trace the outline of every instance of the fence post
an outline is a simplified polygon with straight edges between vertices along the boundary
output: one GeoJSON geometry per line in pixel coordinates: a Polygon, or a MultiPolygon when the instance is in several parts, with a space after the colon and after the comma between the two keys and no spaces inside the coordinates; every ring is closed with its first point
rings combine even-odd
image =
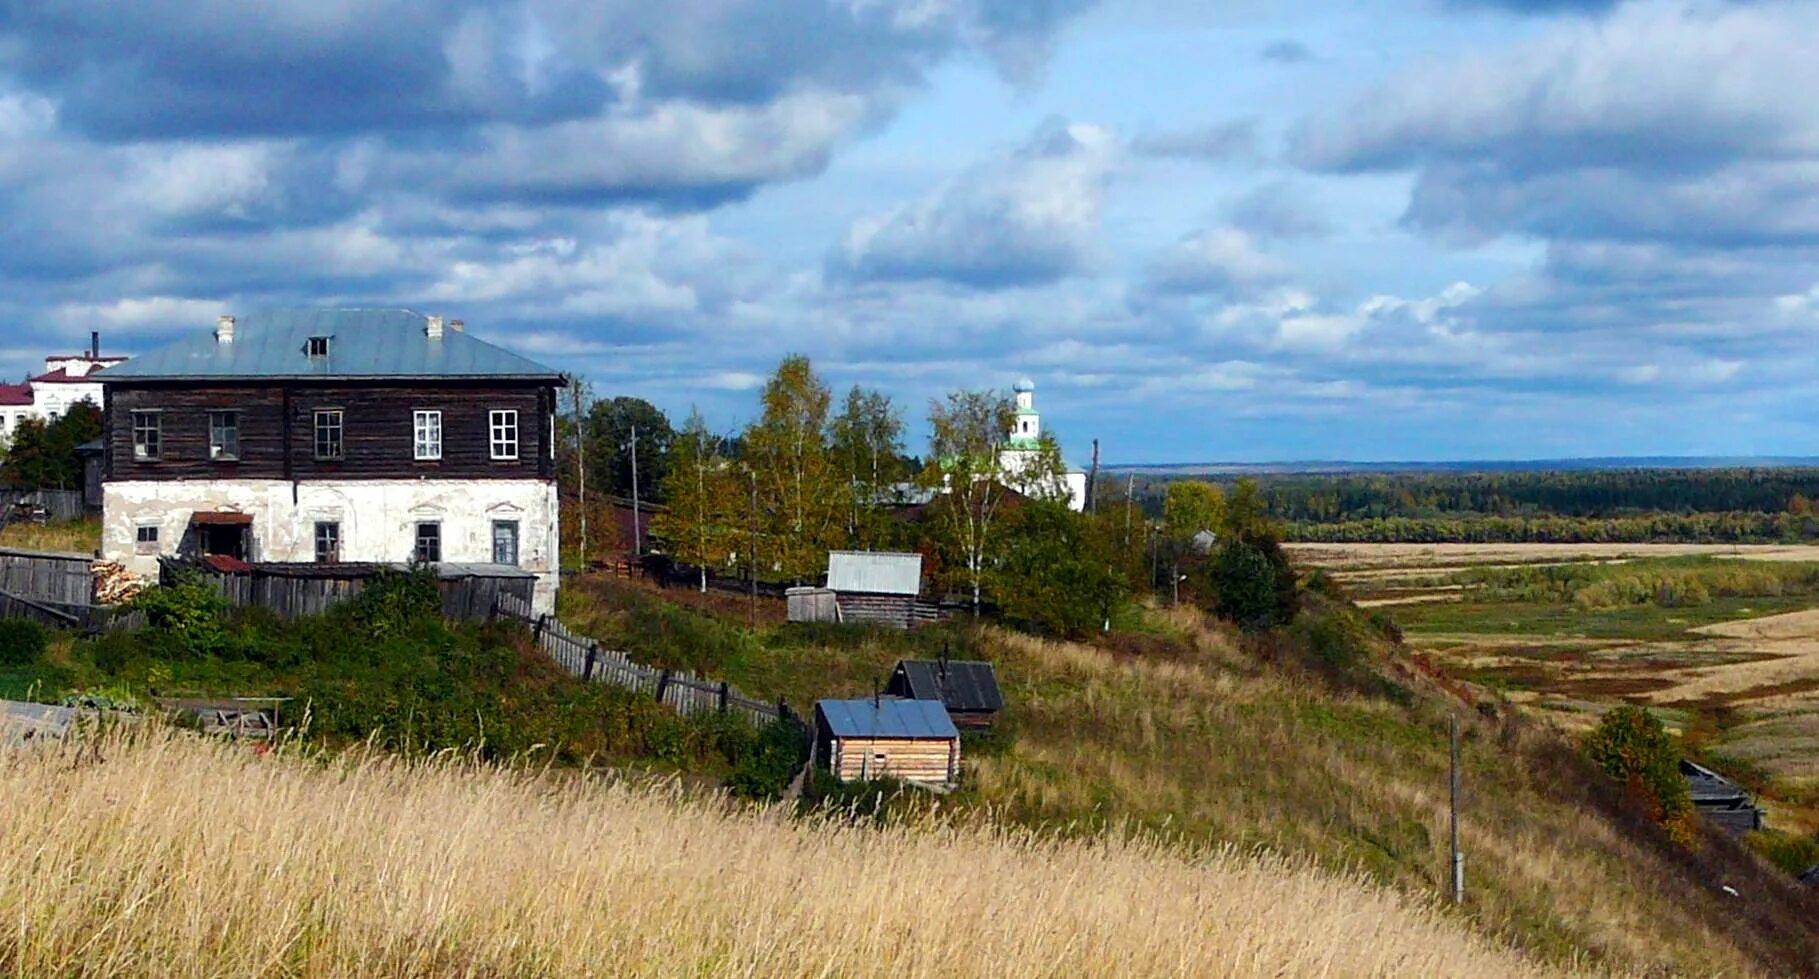
{"type": "Polygon", "coordinates": [[[538,617],[533,628],[533,637],[534,641],[541,642],[549,617],[547,614],[538,617]]]}
{"type": "Polygon", "coordinates": [[[590,682],[593,676],[599,647],[598,641],[594,640],[588,644],[583,677],[584,682],[590,682]]]}
{"type": "Polygon", "coordinates": [[[659,702],[663,701],[665,692],[668,685],[671,674],[669,670],[665,669],[660,671],[655,693],[655,697],[659,702]]]}
{"type": "Polygon", "coordinates": [[[729,699],[729,685],[728,681],[722,680],[720,684],[718,695],[718,711],[723,714],[727,711],[729,699]]]}

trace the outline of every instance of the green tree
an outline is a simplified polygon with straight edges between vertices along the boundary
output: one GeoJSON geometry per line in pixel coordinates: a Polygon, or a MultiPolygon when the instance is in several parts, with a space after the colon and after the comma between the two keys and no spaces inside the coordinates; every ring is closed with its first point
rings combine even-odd
{"type": "Polygon", "coordinates": [[[629,499],[633,494],[633,432],[636,431],[636,464],[639,496],[642,501],[663,502],[662,489],[670,464],[669,457],[675,434],[667,416],[653,404],[640,398],[621,396],[591,404],[587,418],[590,492],[601,492],[629,499]]]}
{"type": "Polygon", "coordinates": [[[1254,479],[1239,479],[1225,500],[1222,538],[1254,541],[1279,539],[1280,533],[1272,517],[1260,486],[1254,479]]]}
{"type": "Polygon", "coordinates": [[[83,401],[72,406],[67,412],[47,423],[32,418],[22,419],[6,452],[3,474],[6,484],[18,488],[33,489],[50,488],[73,489],[83,486],[82,461],[76,450],[80,445],[98,438],[102,431],[101,413],[91,402],[83,401]]]}
{"type": "Polygon", "coordinates": [[[700,411],[693,409],[682,431],[674,438],[670,455],[671,464],[664,485],[668,508],[654,518],[652,533],[664,540],[668,553],[679,561],[698,567],[700,590],[706,591],[708,569],[738,548],[737,504],[744,496],[737,483],[735,470],[722,451],[723,439],[709,432],[700,411]]]}
{"type": "Polygon", "coordinates": [[[906,476],[902,442],[903,422],[900,414],[886,394],[854,386],[847,394],[840,413],[832,422],[832,454],[850,489],[848,536],[852,545],[866,547],[876,544],[878,508],[906,476]]]}
{"type": "Polygon", "coordinates": [[[1247,630],[1266,629],[1283,621],[1279,606],[1276,568],[1262,550],[1240,539],[1229,539],[1219,549],[1207,567],[1208,589],[1216,598],[1215,610],[1219,615],[1236,623],[1247,630]]]}
{"type": "Polygon", "coordinates": [[[1000,469],[1000,453],[1008,441],[1014,421],[1014,402],[1000,393],[988,391],[958,391],[930,404],[930,460],[924,471],[924,482],[945,497],[941,505],[931,508],[939,531],[952,543],[965,573],[976,614],[981,603],[988,561],[996,543],[995,524],[1009,492],[1000,469]]]}
{"type": "Polygon", "coordinates": [[[743,458],[758,482],[759,523],[780,573],[799,581],[816,576],[825,568],[827,551],[843,540],[850,490],[832,459],[828,444],[831,395],[804,355],[786,356],[764,387],[762,398],[763,414],[744,434],[743,458]]]}
{"type": "Polygon", "coordinates": [[[1226,509],[1224,493],[1213,483],[1195,480],[1172,481],[1167,485],[1164,507],[1164,532],[1172,540],[1186,543],[1203,530],[1217,533],[1225,528],[1226,509]]]}
{"type": "Polygon", "coordinates": [[[1042,633],[1076,637],[1101,629],[1109,620],[1116,605],[1128,595],[1127,581],[1117,569],[1119,558],[1093,530],[1088,520],[1062,503],[1041,501],[1021,506],[1005,516],[1002,532],[1003,555],[992,570],[993,594],[1006,620],[1022,628],[1042,633]]]}
{"type": "Polygon", "coordinates": [[[1679,838],[1690,831],[1691,800],[1689,787],[1679,768],[1680,754],[1660,720],[1642,708],[1626,705],[1608,711],[1595,729],[1586,736],[1584,748],[1590,759],[1649,808],[1652,816],[1667,825],[1679,838]]]}

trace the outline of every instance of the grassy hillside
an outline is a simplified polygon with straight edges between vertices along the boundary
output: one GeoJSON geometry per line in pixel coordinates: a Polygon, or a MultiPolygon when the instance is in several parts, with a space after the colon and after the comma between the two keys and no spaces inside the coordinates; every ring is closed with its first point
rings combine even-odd
{"type": "Polygon", "coordinates": [[[24,975],[599,975],[1045,976],[1050,975],[1550,975],[1418,899],[1285,860],[1109,838],[1082,843],[957,825],[878,829],[735,810],[677,792],[442,759],[413,761],[358,753],[317,761],[158,732],[24,753],[0,769],[0,973],[24,975]]]}
{"type": "Polygon", "coordinates": [[[968,746],[968,786],[953,800],[970,812],[1076,837],[1131,825],[1168,834],[1190,847],[1260,848],[1395,885],[1411,895],[1442,892],[1446,865],[1446,714],[1460,713],[1465,735],[1465,828],[1470,918],[1483,932],[1510,940],[1554,963],[1589,962],[1612,968],[1698,973],[1798,974],[1819,963],[1819,903],[1725,837],[1711,833],[1696,855],[1676,851],[1651,825],[1628,818],[1614,788],[1588,769],[1559,735],[1502,713],[1488,718],[1460,704],[1402,663],[1357,612],[1312,596],[1313,613],[1292,633],[1248,639],[1185,610],[1151,617],[1148,632],[1115,635],[1099,645],[1051,642],[966,624],[909,635],[844,628],[745,628],[740,622],[678,607],[637,587],[591,581],[571,591],[569,616],[647,658],[725,675],[752,692],[804,704],[820,695],[863,695],[900,655],[948,652],[996,661],[1009,699],[1001,737],[968,746]],[[1349,674],[1333,667],[1348,649],[1365,659],[1349,674]]]}

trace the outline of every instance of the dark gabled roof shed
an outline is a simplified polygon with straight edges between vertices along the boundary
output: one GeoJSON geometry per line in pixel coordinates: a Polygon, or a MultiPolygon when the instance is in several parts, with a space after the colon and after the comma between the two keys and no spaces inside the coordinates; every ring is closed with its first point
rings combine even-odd
{"type": "Polygon", "coordinates": [[[982,661],[948,660],[927,661],[905,660],[899,662],[893,674],[893,692],[920,700],[939,701],[949,710],[973,713],[1000,711],[1003,706],[1003,700],[993,664],[982,661]]]}

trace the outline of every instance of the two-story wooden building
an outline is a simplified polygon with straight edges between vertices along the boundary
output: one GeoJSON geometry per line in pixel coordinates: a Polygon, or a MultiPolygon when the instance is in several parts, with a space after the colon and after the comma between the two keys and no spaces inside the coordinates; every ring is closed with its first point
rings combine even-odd
{"type": "Polygon", "coordinates": [[[461,322],[395,309],[273,311],[244,317],[221,316],[214,328],[104,371],[103,555],[149,577],[160,555],[220,556],[252,562],[450,562],[507,564],[538,574],[534,605],[552,611],[558,579],[558,509],[554,434],[560,373],[466,334],[461,322]]]}

